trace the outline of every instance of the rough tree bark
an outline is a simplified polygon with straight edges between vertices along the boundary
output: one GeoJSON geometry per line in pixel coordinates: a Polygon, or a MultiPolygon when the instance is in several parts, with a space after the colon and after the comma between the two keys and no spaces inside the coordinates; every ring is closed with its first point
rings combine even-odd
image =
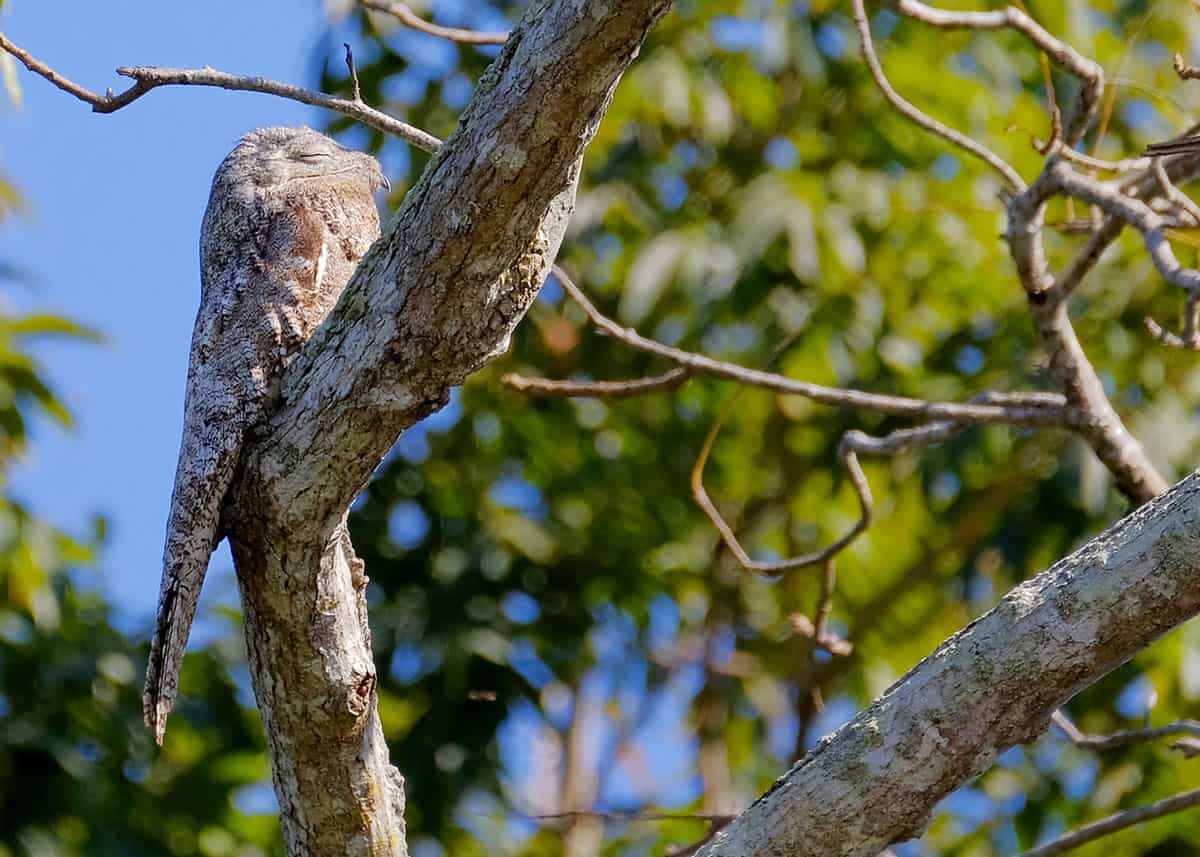
{"type": "Polygon", "coordinates": [[[620,77],[670,0],[534,0],[482,81],[455,132],[435,156],[356,273],[331,317],[314,336],[282,380],[282,408],[247,450],[225,513],[246,614],[246,631],[253,683],[268,735],[275,786],[289,855],[405,855],[403,780],[390,764],[375,706],[375,676],[363,596],[366,579],[345,530],[345,511],[401,431],[445,403],[451,387],[506,349],[513,329],[534,299],[554,259],[573,208],[581,160],[620,77]]]}
{"type": "Polygon", "coordinates": [[[921,835],[937,803],[959,785],[983,771],[1005,748],[1032,740],[1047,729],[1052,713],[1073,695],[1124,662],[1166,632],[1200,612],[1200,475],[1195,473],[1044,572],[1012,590],[995,608],[950,638],[843,728],[812,751],[695,856],[705,857],[874,857],[890,844],[921,835]]]}

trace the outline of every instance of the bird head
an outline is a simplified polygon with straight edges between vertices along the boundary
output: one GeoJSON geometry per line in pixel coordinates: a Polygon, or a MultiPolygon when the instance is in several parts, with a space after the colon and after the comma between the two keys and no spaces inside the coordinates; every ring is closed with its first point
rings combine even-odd
{"type": "Polygon", "coordinates": [[[255,187],[269,189],[296,183],[336,179],[364,182],[371,192],[390,187],[378,161],[370,155],[346,148],[327,136],[305,127],[269,127],[253,131],[242,138],[227,158],[219,173],[229,171],[252,178],[255,187]]]}

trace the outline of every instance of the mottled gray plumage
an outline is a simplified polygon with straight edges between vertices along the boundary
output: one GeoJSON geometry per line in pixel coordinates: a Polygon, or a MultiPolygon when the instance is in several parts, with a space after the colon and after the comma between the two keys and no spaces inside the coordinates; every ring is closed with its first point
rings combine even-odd
{"type": "Polygon", "coordinates": [[[334,305],[357,264],[381,231],[373,193],[386,183],[375,158],[343,148],[325,136],[306,128],[265,128],[245,135],[217,170],[203,223],[201,239],[201,300],[193,334],[185,402],[183,437],[168,521],[158,613],[144,692],[144,718],[160,744],[176,693],[179,669],[210,555],[222,536],[219,517],[247,431],[271,414],[283,369],[334,305]]]}

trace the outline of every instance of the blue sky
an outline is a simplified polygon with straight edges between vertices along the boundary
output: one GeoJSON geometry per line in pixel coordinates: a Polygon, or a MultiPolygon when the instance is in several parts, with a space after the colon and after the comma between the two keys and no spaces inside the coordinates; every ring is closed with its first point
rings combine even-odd
{"type": "MultiPolygon", "coordinates": [[[[13,474],[13,493],[39,514],[72,532],[86,532],[93,515],[104,514],[111,526],[95,579],[121,612],[124,627],[146,631],[155,606],[164,526],[179,442],[187,353],[199,294],[198,235],[213,170],[234,142],[249,129],[270,124],[319,124],[323,118],[315,109],[263,95],[194,88],[170,88],[152,93],[121,111],[105,117],[21,68],[22,109],[0,103],[0,171],[27,197],[31,213],[0,228],[0,257],[36,274],[37,284],[29,290],[7,289],[0,296],[19,310],[51,310],[97,328],[108,338],[103,346],[44,344],[38,349],[51,378],[78,419],[76,429],[66,433],[49,424],[38,425],[32,455],[13,474]]],[[[326,26],[318,2],[211,0],[201,3],[152,3],[129,0],[72,4],[70,10],[37,0],[11,0],[0,18],[0,31],[71,79],[98,91],[125,86],[112,69],[122,65],[209,66],[300,83],[312,82],[314,51],[326,26]]],[[[213,564],[205,602],[236,598],[227,551],[223,547],[213,564]]]]}

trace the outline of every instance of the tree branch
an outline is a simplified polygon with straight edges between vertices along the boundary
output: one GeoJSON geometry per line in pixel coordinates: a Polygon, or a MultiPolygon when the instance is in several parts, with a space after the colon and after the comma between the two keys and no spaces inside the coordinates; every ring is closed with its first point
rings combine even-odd
{"type": "Polygon", "coordinates": [[[1064,142],[1068,149],[1079,142],[1098,106],[1104,90],[1104,75],[1102,67],[1095,61],[1082,55],[1068,44],[1047,31],[1017,5],[1010,5],[1000,10],[981,12],[962,12],[941,10],[918,0],[884,0],[885,4],[895,13],[940,29],[1000,30],[1009,29],[1019,32],[1056,64],[1080,80],[1082,84],[1078,108],[1067,124],[1064,134],[1064,142]]]}
{"type": "Polygon", "coordinates": [[[423,33],[463,44],[480,45],[500,45],[506,41],[509,34],[504,32],[487,32],[442,26],[430,22],[417,15],[407,4],[390,0],[358,0],[362,5],[373,10],[388,14],[396,18],[406,26],[423,33]]]}
{"type": "Polygon", "coordinates": [[[888,845],[920,835],[938,802],[957,786],[981,772],[1006,748],[1035,739],[1046,728],[1054,711],[1079,690],[1102,677],[1168,631],[1200,611],[1200,475],[1192,475],[1046,571],[1012,590],[995,608],[945,642],[853,720],[809,754],[699,852],[696,857],[738,857],[758,853],[806,857],[874,857],[888,845]]]}
{"type": "Polygon", "coordinates": [[[1052,717],[1052,723],[1063,732],[1071,743],[1080,748],[1101,751],[1164,738],[1182,735],[1196,737],[1200,736],[1200,722],[1193,720],[1180,720],[1158,727],[1124,730],[1105,735],[1092,735],[1081,732],[1065,713],[1059,710],[1052,717]]]}
{"type": "Polygon", "coordinates": [[[575,381],[532,378],[513,373],[505,374],[500,381],[515,391],[534,396],[575,397],[587,397],[605,399],[618,399],[629,398],[677,389],[695,374],[689,368],[677,367],[659,375],[623,381],[575,381]]]}
{"type": "Polygon", "coordinates": [[[0,34],[0,48],[12,55],[32,72],[41,76],[60,89],[91,105],[93,112],[107,114],[122,109],[154,89],[165,86],[197,86],[256,92],[280,97],[343,114],[385,133],[393,135],[427,152],[434,152],[442,141],[424,131],[375,109],[357,99],[344,99],[265,78],[235,75],[209,68],[185,69],[154,67],[122,67],[117,69],[118,74],[134,80],[134,84],[121,93],[100,95],[66,78],[0,34]]]}
{"type": "Polygon", "coordinates": [[[853,0],[854,20],[860,35],[863,56],[877,86],[888,102],[899,112],[915,124],[955,145],[983,161],[995,170],[1012,190],[1020,191],[1025,189],[1026,183],[1011,165],[985,145],[929,116],[902,97],[890,84],[875,51],[863,0],[853,0]]]}
{"type": "MultiPolygon", "coordinates": [[[[1008,224],[1005,236],[1033,317],[1034,327],[1049,357],[1049,372],[1078,413],[1078,430],[1113,477],[1118,488],[1135,503],[1142,503],[1166,490],[1168,483],[1157,471],[1136,439],[1129,433],[1110,402],[1097,375],[1077,337],[1067,312],[1067,298],[1099,257],[1104,248],[1119,232],[1115,224],[1103,224],[1097,237],[1093,238],[1057,284],[1047,269],[1043,238],[1046,201],[1060,189],[1060,172],[1071,170],[1068,163],[1052,157],[1037,180],[1024,192],[1013,197],[1008,206],[1008,224]]],[[[1128,179],[1129,192],[1140,191],[1140,181],[1155,186],[1153,174],[1128,179]]]]}
{"type": "Polygon", "coordinates": [[[1020,857],[1055,857],[1075,849],[1083,845],[1132,826],[1200,805],[1200,788],[1147,805],[1115,814],[1066,834],[1052,841],[1023,853],[1020,857]]]}
{"type": "Polygon", "coordinates": [[[643,336],[633,329],[622,326],[601,313],[561,267],[555,266],[555,275],[565,290],[580,306],[598,329],[635,350],[657,355],[694,371],[785,394],[800,396],[833,407],[856,409],[925,420],[948,420],[966,423],[1006,423],[1016,425],[1070,428],[1075,427],[1075,417],[1071,408],[1048,406],[1046,399],[1033,402],[1023,399],[1016,404],[939,402],[832,387],[792,379],[775,373],[748,368],[673,347],[643,336]]]}

